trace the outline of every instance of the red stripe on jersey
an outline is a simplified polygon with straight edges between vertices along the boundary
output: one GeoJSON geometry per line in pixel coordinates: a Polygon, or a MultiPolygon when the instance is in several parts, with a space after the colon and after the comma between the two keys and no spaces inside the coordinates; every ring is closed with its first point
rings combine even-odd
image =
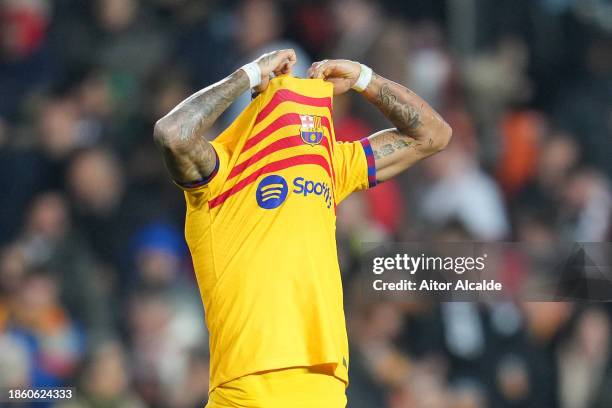
{"type": "Polygon", "coordinates": [[[329,165],[323,156],[314,154],[309,155],[303,155],[292,157],[267,164],[258,170],[241,180],[232,187],[219,195],[208,202],[210,210],[220,205],[233,195],[239,192],[246,187],[256,181],[260,175],[265,174],[295,166],[310,164],[321,166],[330,176],[330,170],[329,165]]]}
{"type": "MultiPolygon", "coordinates": [[[[277,140],[256,153],[252,156],[234,167],[228,176],[228,180],[239,175],[247,168],[273,153],[281,150],[304,145],[302,138],[298,135],[277,140]]],[[[329,143],[327,139],[323,138],[320,144],[326,148],[330,162],[331,164],[331,155],[329,147],[329,143]]]]}
{"type": "Polygon", "coordinates": [[[316,98],[303,95],[296,93],[287,89],[279,89],[274,95],[268,103],[259,113],[256,118],[255,123],[256,124],[266,118],[280,103],[288,101],[306,105],[322,107],[327,107],[331,116],[332,109],[331,102],[331,98],[329,97],[316,98]]]}
{"type": "Polygon", "coordinates": [[[234,167],[228,176],[228,180],[242,173],[250,165],[254,164],[268,155],[280,150],[301,145],[304,144],[300,136],[290,136],[276,141],[272,143],[256,153],[252,156],[234,167]]]}
{"type": "Polygon", "coordinates": [[[243,152],[248,150],[257,144],[271,134],[280,129],[292,125],[301,124],[299,118],[299,114],[295,113],[287,113],[289,114],[282,115],[277,118],[266,127],[259,132],[255,135],[251,136],[246,142],[242,150],[243,152]]]}
{"type": "MultiPolygon", "coordinates": [[[[287,126],[294,125],[301,125],[299,114],[295,113],[288,113],[278,117],[265,128],[255,135],[249,138],[243,147],[242,151],[244,152],[256,145],[272,133],[287,126]]],[[[328,129],[329,135],[331,139],[331,129],[328,117],[322,117],[322,125],[328,129]]]]}
{"type": "MultiPolygon", "coordinates": [[[[278,117],[265,128],[255,135],[249,138],[243,147],[241,154],[249,150],[274,132],[287,126],[294,125],[301,125],[300,115],[296,113],[288,113],[278,117]]],[[[333,144],[329,142],[333,139],[329,118],[325,117],[321,117],[321,123],[328,131],[329,139],[324,137],[321,144],[325,146],[328,152],[329,160],[332,165],[331,173],[333,182],[335,183],[335,173],[332,160],[333,144]]],[[[246,166],[247,168],[250,164],[245,164],[242,162],[232,169],[228,179],[230,179],[243,171],[246,166]]],[[[268,153],[262,155],[260,151],[253,156],[258,156],[258,161],[262,157],[275,151],[280,150],[280,149],[269,150],[268,153]]],[[[265,151],[269,146],[261,150],[265,151]]],[[[295,145],[284,147],[287,148],[295,145]]],[[[271,144],[273,145],[279,141],[271,144]]]]}

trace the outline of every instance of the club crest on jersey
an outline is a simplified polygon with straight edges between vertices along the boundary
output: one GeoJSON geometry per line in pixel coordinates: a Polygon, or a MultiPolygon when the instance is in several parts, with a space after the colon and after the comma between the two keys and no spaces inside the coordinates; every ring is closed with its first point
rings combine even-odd
{"type": "Polygon", "coordinates": [[[323,129],[321,125],[321,117],[312,115],[300,115],[301,124],[300,131],[300,135],[304,143],[311,145],[315,145],[321,143],[323,136],[323,129]]]}

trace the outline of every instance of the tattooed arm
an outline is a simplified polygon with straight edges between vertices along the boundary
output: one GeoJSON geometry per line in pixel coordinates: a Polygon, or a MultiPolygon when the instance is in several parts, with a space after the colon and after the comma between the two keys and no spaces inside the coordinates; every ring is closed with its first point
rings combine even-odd
{"type": "Polygon", "coordinates": [[[369,137],[375,158],[378,180],[383,181],[395,176],[420,160],[444,149],[451,139],[452,131],[449,125],[426,102],[413,92],[399,84],[374,74],[369,86],[361,93],[365,98],[376,106],[391,122],[396,128],[384,130],[376,133],[369,137]]]}
{"type": "Polygon", "coordinates": [[[198,181],[206,178],[213,172],[216,164],[215,153],[212,146],[204,137],[205,132],[212,127],[215,121],[235,99],[249,88],[249,80],[247,75],[243,70],[238,70],[228,77],[221,81],[197,92],[179,104],[169,113],[157,121],[154,130],[154,139],[163,156],[166,165],[173,179],[180,184],[185,184],[198,181]]]}
{"type": "MultiPolygon", "coordinates": [[[[362,93],[363,97],[376,106],[390,121],[396,127],[378,132],[368,137],[374,153],[378,181],[384,181],[395,176],[421,160],[445,148],[451,139],[452,131],[449,125],[426,102],[413,92],[401,85],[374,74],[370,84],[362,93]]],[[[326,60],[314,64],[309,71],[309,76],[315,78],[322,78],[334,83],[334,94],[340,94],[346,92],[353,86],[359,76],[361,66],[356,62],[345,60],[326,60]]]]}
{"type": "MultiPolygon", "coordinates": [[[[206,178],[213,172],[216,164],[215,152],[212,146],[204,137],[205,133],[236,98],[249,89],[249,78],[243,70],[238,70],[223,80],[199,91],[189,97],[176,106],[172,111],[157,121],[154,130],[154,139],[162,154],[167,167],[173,179],[182,184],[196,182],[206,178]]],[[[295,53],[290,48],[265,54],[256,60],[261,70],[262,80],[256,91],[262,91],[267,87],[271,73],[278,75],[289,72],[296,61],[295,53]]]]}

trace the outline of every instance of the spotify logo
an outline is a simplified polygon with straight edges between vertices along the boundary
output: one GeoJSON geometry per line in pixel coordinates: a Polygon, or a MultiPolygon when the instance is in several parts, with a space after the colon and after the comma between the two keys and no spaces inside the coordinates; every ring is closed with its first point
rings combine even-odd
{"type": "Polygon", "coordinates": [[[259,206],[264,209],[274,209],[279,207],[286,199],[288,192],[288,187],[284,177],[277,175],[269,175],[260,181],[256,191],[256,199],[259,206]]]}

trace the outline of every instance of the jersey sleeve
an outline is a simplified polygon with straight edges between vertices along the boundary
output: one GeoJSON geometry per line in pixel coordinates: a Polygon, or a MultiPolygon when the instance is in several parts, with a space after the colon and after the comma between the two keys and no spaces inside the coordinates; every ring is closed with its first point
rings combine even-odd
{"type": "Polygon", "coordinates": [[[335,142],[333,154],[335,177],[336,202],[339,203],[347,197],[352,192],[366,189],[377,185],[375,163],[372,149],[368,139],[364,138],[359,141],[353,142],[335,142]]]}
{"type": "Polygon", "coordinates": [[[211,144],[214,150],[216,162],[214,170],[208,177],[188,183],[179,183],[175,181],[173,182],[184,191],[188,203],[192,207],[198,207],[219,192],[227,175],[230,157],[229,153],[225,145],[214,140],[211,144]]]}

